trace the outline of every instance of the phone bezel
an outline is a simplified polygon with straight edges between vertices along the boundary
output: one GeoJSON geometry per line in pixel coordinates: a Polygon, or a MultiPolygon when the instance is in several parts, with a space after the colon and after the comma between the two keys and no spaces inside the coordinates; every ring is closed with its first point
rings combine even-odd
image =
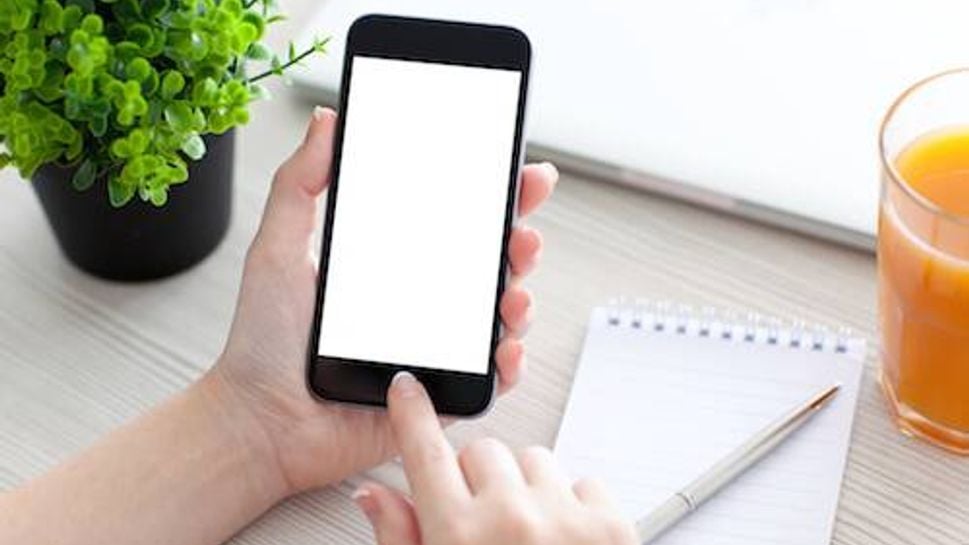
{"type": "Polygon", "coordinates": [[[496,389],[496,351],[502,332],[499,302],[508,278],[508,243],[517,213],[518,183],[524,154],[522,146],[532,46],[520,30],[509,27],[381,15],[367,15],[356,20],[349,30],[343,65],[338,116],[324,221],[315,309],[307,356],[306,379],[310,392],[320,400],[343,402],[369,406],[386,406],[386,392],[393,377],[399,371],[410,371],[425,385],[438,413],[464,417],[479,415],[490,408],[496,389]],[[362,56],[516,70],[521,72],[514,139],[508,185],[500,262],[498,267],[491,339],[487,374],[478,374],[390,363],[330,357],[317,354],[328,267],[334,213],[338,195],[344,126],[348,111],[348,96],[352,81],[352,65],[354,56],[362,56]]]}

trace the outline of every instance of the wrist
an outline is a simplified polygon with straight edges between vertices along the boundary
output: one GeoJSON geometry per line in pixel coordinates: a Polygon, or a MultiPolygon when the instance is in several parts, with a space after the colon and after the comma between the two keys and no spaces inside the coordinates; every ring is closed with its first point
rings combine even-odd
{"type": "Polygon", "coordinates": [[[228,448],[235,449],[241,455],[244,472],[240,477],[246,480],[252,494],[266,499],[272,503],[276,503],[295,492],[289,484],[280,463],[276,446],[263,424],[259,421],[251,407],[247,405],[245,400],[220,371],[220,366],[216,365],[192,387],[192,391],[218,428],[212,432],[224,435],[228,448]]]}

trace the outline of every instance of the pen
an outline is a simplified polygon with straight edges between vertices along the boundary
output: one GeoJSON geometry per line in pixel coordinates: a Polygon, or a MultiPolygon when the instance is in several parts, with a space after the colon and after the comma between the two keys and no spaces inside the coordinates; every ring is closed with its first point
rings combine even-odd
{"type": "Polygon", "coordinates": [[[691,483],[673,495],[653,511],[636,522],[636,529],[641,543],[648,543],[666,531],[750,467],[787,438],[830,400],[838,391],[840,384],[834,384],[827,387],[762,429],[691,483]]]}

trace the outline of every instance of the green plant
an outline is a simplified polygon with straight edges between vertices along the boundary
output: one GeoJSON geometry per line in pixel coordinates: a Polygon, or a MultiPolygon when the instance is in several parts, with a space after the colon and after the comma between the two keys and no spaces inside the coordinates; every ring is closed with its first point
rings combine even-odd
{"type": "Polygon", "coordinates": [[[268,94],[257,82],[268,76],[278,75],[310,54],[323,51],[327,40],[317,40],[305,51],[298,53],[291,43],[286,56],[275,55],[260,41],[267,26],[283,19],[271,0],[0,0],[0,145],[0,167],[16,166],[24,178],[30,178],[41,165],[54,162],[75,167],[73,186],[82,191],[104,179],[111,204],[121,207],[135,195],[160,207],[167,201],[170,186],[187,181],[187,160],[199,160],[205,153],[204,134],[220,134],[249,120],[249,103],[268,94]],[[248,77],[247,66],[254,62],[263,64],[264,71],[248,77]]]}

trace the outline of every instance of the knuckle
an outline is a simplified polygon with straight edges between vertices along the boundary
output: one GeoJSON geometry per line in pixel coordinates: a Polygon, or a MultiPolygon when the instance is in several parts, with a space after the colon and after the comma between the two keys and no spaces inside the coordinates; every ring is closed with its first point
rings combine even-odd
{"type": "Polygon", "coordinates": [[[584,517],[575,517],[563,522],[563,525],[560,529],[561,534],[568,536],[577,543],[605,543],[604,538],[593,523],[584,517]]]}
{"type": "Polygon", "coordinates": [[[452,517],[441,522],[440,532],[446,537],[445,542],[451,545],[473,545],[475,542],[474,535],[470,527],[463,518],[452,517]]]}
{"type": "Polygon", "coordinates": [[[505,533],[513,543],[529,544],[542,542],[542,518],[536,510],[524,502],[509,499],[504,501],[499,509],[502,519],[505,533]]]}
{"type": "Polygon", "coordinates": [[[245,268],[261,266],[267,260],[265,246],[258,237],[250,245],[246,253],[245,260],[245,268]]]}
{"type": "Polygon", "coordinates": [[[560,522],[559,530],[561,534],[570,536],[580,543],[595,542],[594,537],[593,526],[588,519],[580,513],[576,513],[572,516],[563,518],[560,522]]]}
{"type": "Polygon", "coordinates": [[[247,268],[252,267],[277,267],[285,265],[286,261],[282,251],[275,245],[266,243],[257,237],[248,249],[245,259],[245,264],[247,268]]]}
{"type": "Polygon", "coordinates": [[[492,452],[496,450],[505,450],[506,448],[504,444],[494,437],[487,436],[475,440],[473,443],[481,450],[487,452],[492,452]]]}
{"type": "Polygon", "coordinates": [[[573,482],[572,489],[577,495],[582,496],[588,488],[590,480],[588,477],[581,477],[573,482]]]}
{"type": "Polygon", "coordinates": [[[495,451],[505,448],[499,441],[491,437],[482,437],[472,441],[461,451],[462,461],[471,462],[481,459],[487,459],[491,457],[495,451]]]}
{"type": "Polygon", "coordinates": [[[597,490],[602,486],[600,482],[596,479],[591,477],[583,477],[576,481],[574,485],[577,490],[589,491],[593,491],[597,490]]]}
{"type": "Polygon", "coordinates": [[[539,445],[527,446],[521,450],[521,457],[526,459],[543,462],[552,460],[553,456],[550,449],[544,446],[539,445]]]}
{"type": "Polygon", "coordinates": [[[274,173],[271,184],[273,188],[275,188],[286,183],[286,182],[291,176],[291,170],[290,159],[286,159],[277,169],[274,173]]]}
{"type": "Polygon", "coordinates": [[[630,545],[636,543],[635,533],[631,523],[616,514],[610,513],[603,518],[603,531],[608,543],[615,545],[630,545]]]}
{"type": "Polygon", "coordinates": [[[519,462],[525,471],[540,469],[538,468],[547,467],[555,463],[554,458],[550,450],[543,446],[530,446],[519,450],[518,455],[519,462]]]}
{"type": "Polygon", "coordinates": [[[449,457],[453,456],[453,451],[449,444],[443,441],[433,441],[417,444],[415,451],[416,458],[421,467],[427,468],[428,471],[436,471],[440,464],[447,460],[449,457]]]}
{"type": "Polygon", "coordinates": [[[473,456],[470,444],[460,449],[457,455],[458,459],[459,465],[463,467],[467,467],[473,460],[473,456]]]}
{"type": "Polygon", "coordinates": [[[487,463],[495,458],[501,450],[507,450],[507,447],[497,440],[489,437],[484,437],[473,440],[469,443],[459,452],[458,457],[459,465],[466,470],[470,468],[475,468],[487,463]]]}

